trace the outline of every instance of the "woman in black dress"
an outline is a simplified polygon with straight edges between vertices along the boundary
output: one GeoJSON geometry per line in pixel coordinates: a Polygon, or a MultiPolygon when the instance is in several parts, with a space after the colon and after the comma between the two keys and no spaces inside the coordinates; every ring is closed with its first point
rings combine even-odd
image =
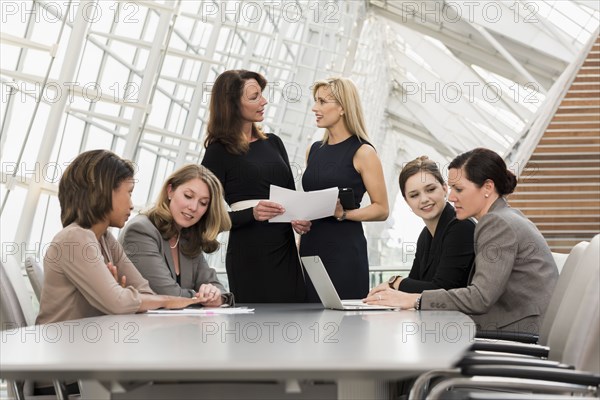
{"type": "Polygon", "coordinates": [[[425,225],[417,241],[416,254],[408,277],[392,276],[388,282],[383,283],[372,290],[373,293],[388,288],[396,289],[408,293],[420,293],[425,290],[448,289],[466,286],[474,255],[474,237],[475,223],[472,219],[457,220],[455,209],[447,200],[448,188],[436,163],[424,155],[404,165],[399,177],[400,192],[413,213],[423,219],[425,225]]]}
{"type": "MultiPolygon", "coordinates": [[[[345,210],[338,201],[334,216],[313,221],[310,231],[302,235],[300,247],[301,256],[320,256],[341,299],[361,299],[369,292],[369,266],[366,241],[362,225],[362,221],[381,221],[387,218],[389,210],[385,182],[381,163],[374,148],[370,143],[365,127],[362,109],[356,88],[353,82],[346,78],[331,78],[326,80],[316,82],[313,87],[314,106],[312,110],[315,114],[317,126],[326,130],[322,140],[313,144],[308,151],[306,168],[302,181],[305,192],[333,187],[353,189],[355,203],[358,208],[345,210]],[[369,194],[371,203],[363,208],[359,206],[365,191],[369,194]]],[[[319,300],[313,285],[308,282],[308,300],[315,302],[319,300]]]]}
{"type": "Polygon", "coordinates": [[[218,177],[224,187],[225,199],[231,208],[230,216],[232,223],[226,257],[226,267],[230,289],[239,303],[261,303],[304,302],[306,294],[305,286],[292,227],[298,231],[308,231],[311,225],[309,221],[294,221],[291,225],[286,223],[268,223],[270,219],[285,212],[281,205],[268,201],[271,184],[295,190],[294,179],[287,154],[281,139],[273,134],[265,134],[256,123],[264,120],[264,109],[267,101],[262,94],[267,82],[263,76],[254,72],[242,70],[229,70],[218,76],[213,87],[210,103],[210,114],[205,142],[206,150],[202,163],[218,177]]]}

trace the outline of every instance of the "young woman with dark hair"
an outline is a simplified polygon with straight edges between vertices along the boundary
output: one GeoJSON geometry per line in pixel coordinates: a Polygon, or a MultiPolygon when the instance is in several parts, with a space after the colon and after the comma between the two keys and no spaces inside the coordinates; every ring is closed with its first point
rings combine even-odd
{"type": "Polygon", "coordinates": [[[449,289],[466,286],[474,256],[473,237],[475,223],[470,219],[458,220],[453,206],[446,201],[448,188],[436,163],[424,155],[404,165],[399,177],[399,184],[401,193],[411,210],[424,221],[425,225],[417,241],[415,258],[408,277],[393,276],[386,282],[371,290],[381,290],[389,287],[407,293],[419,293],[425,290],[442,289],[449,289]]]}

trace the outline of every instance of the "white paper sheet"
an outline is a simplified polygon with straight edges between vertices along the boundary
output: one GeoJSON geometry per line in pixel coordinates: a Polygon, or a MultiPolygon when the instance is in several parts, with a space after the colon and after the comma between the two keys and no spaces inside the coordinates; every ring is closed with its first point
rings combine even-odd
{"type": "Polygon", "coordinates": [[[166,309],[148,310],[146,314],[163,315],[206,315],[229,314],[245,314],[254,312],[253,308],[238,307],[220,308],[208,308],[200,308],[170,309],[166,309]]]}
{"type": "Polygon", "coordinates": [[[316,191],[306,192],[291,190],[274,185],[270,185],[270,195],[269,200],[282,205],[286,209],[284,213],[269,220],[269,222],[290,222],[293,220],[313,220],[334,215],[339,189],[335,187],[316,191]]]}

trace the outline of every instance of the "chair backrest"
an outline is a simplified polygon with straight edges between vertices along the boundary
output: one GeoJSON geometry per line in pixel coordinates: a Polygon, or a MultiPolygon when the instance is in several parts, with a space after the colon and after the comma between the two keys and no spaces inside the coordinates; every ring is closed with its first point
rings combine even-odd
{"type": "Polygon", "coordinates": [[[579,313],[580,309],[586,306],[585,302],[588,301],[582,296],[595,277],[600,276],[600,265],[598,261],[600,258],[600,235],[596,235],[590,242],[576,266],[572,277],[565,292],[553,323],[549,333],[546,345],[550,347],[549,359],[562,362],[563,355],[568,337],[572,329],[578,329],[575,320],[579,313]]]}
{"type": "Polygon", "coordinates": [[[39,302],[40,301],[43,284],[44,277],[44,273],[42,268],[38,262],[32,257],[28,257],[25,262],[25,268],[30,282],[33,290],[39,302]]]}
{"type": "Polygon", "coordinates": [[[4,264],[0,262],[0,330],[13,329],[27,325],[26,319],[23,312],[17,295],[12,285],[6,270],[4,264]]]}
{"type": "Polygon", "coordinates": [[[573,247],[566,260],[564,263],[556,285],[545,313],[539,333],[539,342],[544,345],[547,344],[548,337],[555,318],[568,286],[575,272],[578,263],[589,244],[589,242],[583,241],[573,247]]]}
{"type": "Polygon", "coordinates": [[[570,330],[564,350],[561,361],[567,364],[572,365],[577,369],[596,373],[600,373],[600,274],[591,276],[586,289],[582,290],[583,300],[579,310],[573,310],[577,314],[574,320],[573,329],[570,330]]]}

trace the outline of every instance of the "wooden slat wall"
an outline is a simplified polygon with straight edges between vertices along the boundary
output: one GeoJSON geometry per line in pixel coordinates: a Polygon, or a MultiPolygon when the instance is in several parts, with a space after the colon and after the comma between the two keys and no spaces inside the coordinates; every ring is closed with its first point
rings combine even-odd
{"type": "Polygon", "coordinates": [[[600,36],[596,41],[526,166],[521,174],[516,192],[509,197],[509,201],[512,206],[519,209],[538,226],[553,251],[567,253],[577,243],[582,240],[589,240],[600,231],[600,36]]]}

